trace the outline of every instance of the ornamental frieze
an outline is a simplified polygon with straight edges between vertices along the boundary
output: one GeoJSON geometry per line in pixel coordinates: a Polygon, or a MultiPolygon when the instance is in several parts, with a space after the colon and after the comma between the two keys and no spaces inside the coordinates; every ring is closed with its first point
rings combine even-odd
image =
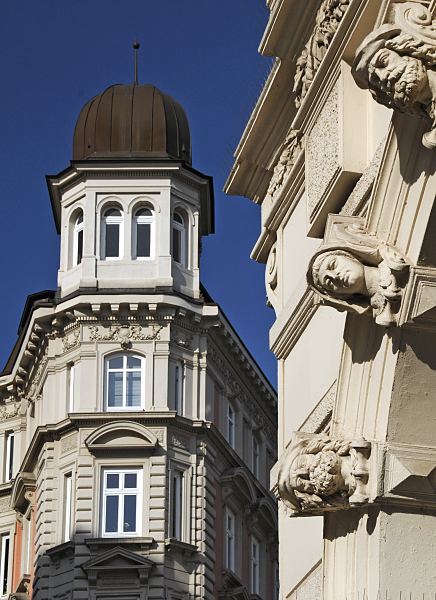
{"type": "Polygon", "coordinates": [[[429,149],[436,148],[436,23],[427,7],[414,1],[393,3],[393,22],[383,24],[367,35],[357,50],[352,70],[355,81],[359,87],[369,90],[376,101],[397,111],[410,114],[424,119],[428,122],[429,130],[423,136],[422,143],[429,149]]]}
{"type": "Polygon", "coordinates": [[[132,341],[137,341],[160,340],[160,333],[163,328],[163,326],[152,325],[145,330],[139,325],[120,325],[112,326],[107,327],[99,326],[89,326],[89,337],[90,341],[112,341],[119,342],[124,349],[130,347],[132,341]]]}
{"type": "Polygon", "coordinates": [[[365,440],[350,440],[332,439],[325,435],[296,433],[289,447],[280,458],[277,484],[279,497],[292,512],[294,516],[305,514],[321,514],[326,511],[337,510],[366,503],[369,497],[367,489],[368,475],[368,461],[371,445],[365,440]]]}

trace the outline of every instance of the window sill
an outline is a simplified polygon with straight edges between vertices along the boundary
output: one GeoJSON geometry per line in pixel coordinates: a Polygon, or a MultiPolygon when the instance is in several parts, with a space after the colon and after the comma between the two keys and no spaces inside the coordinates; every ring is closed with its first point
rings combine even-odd
{"type": "Polygon", "coordinates": [[[75,543],[71,540],[68,541],[53,547],[47,550],[46,553],[51,560],[56,559],[62,556],[66,556],[70,555],[70,556],[74,554],[75,543]]]}
{"type": "Polygon", "coordinates": [[[198,551],[198,547],[195,545],[189,543],[183,542],[175,538],[169,538],[165,539],[165,548],[170,552],[177,552],[183,554],[189,554],[191,555],[198,551]]]}
{"type": "Polygon", "coordinates": [[[154,537],[141,537],[111,537],[89,538],[85,539],[85,543],[90,549],[91,553],[95,553],[100,550],[104,550],[116,546],[127,546],[132,550],[137,550],[144,551],[150,549],[155,543],[154,537]]]}

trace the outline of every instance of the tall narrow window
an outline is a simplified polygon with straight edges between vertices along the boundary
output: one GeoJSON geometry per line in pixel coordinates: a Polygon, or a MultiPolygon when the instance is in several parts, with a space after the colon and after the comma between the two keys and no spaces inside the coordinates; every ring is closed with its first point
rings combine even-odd
{"type": "Polygon", "coordinates": [[[182,265],[182,266],[186,266],[186,232],[185,223],[183,217],[177,212],[173,213],[172,230],[172,256],[174,261],[182,265]]]}
{"type": "Polygon", "coordinates": [[[116,208],[109,208],[104,212],[102,227],[102,242],[103,258],[109,259],[118,259],[122,257],[123,231],[122,227],[123,219],[121,211],[116,208]]]}
{"type": "Polygon", "coordinates": [[[235,542],[236,522],[236,518],[234,513],[230,509],[226,508],[225,513],[225,567],[230,570],[235,571],[235,542]]]}
{"type": "Polygon", "coordinates": [[[251,593],[255,594],[259,594],[259,585],[260,577],[259,579],[260,565],[260,545],[258,541],[255,537],[252,537],[251,544],[251,593]]]}
{"type": "Polygon", "coordinates": [[[119,470],[103,470],[102,503],[102,535],[108,537],[141,535],[142,479],[142,470],[127,469],[119,470]]]}
{"type": "Polygon", "coordinates": [[[140,208],[135,212],[133,220],[133,249],[132,256],[137,259],[153,257],[154,251],[154,219],[153,212],[148,208],[140,208]]]}
{"type": "Polygon", "coordinates": [[[13,468],[14,464],[14,441],[15,437],[13,432],[6,432],[5,449],[5,460],[4,477],[4,481],[6,482],[10,481],[13,477],[14,472],[13,468]]]}
{"type": "Polygon", "coordinates": [[[174,368],[174,410],[178,413],[176,414],[182,415],[184,410],[183,403],[184,399],[183,394],[183,389],[184,387],[183,382],[184,378],[183,365],[182,363],[177,363],[174,368]]]}
{"type": "Polygon", "coordinates": [[[7,595],[9,591],[9,565],[10,543],[10,536],[6,534],[0,536],[0,546],[1,544],[0,553],[0,596],[2,597],[7,595]]]}
{"type": "Polygon", "coordinates": [[[258,478],[259,476],[259,469],[260,449],[259,440],[255,434],[253,434],[252,441],[252,469],[254,476],[258,478]]]}
{"type": "Polygon", "coordinates": [[[279,566],[276,560],[274,563],[274,591],[273,600],[279,600],[280,587],[279,566]]]}
{"type": "Polygon", "coordinates": [[[24,550],[22,558],[22,572],[26,574],[30,574],[30,565],[31,557],[32,539],[31,516],[31,512],[29,509],[29,514],[27,514],[23,520],[23,528],[24,550]]]}
{"type": "Polygon", "coordinates": [[[64,475],[64,492],[63,515],[63,542],[68,542],[71,538],[72,511],[72,491],[73,493],[72,484],[72,473],[67,473],[69,474],[64,475]]]}
{"type": "Polygon", "coordinates": [[[235,439],[236,419],[235,412],[231,404],[229,402],[227,412],[227,440],[232,448],[235,448],[235,439]]]}
{"type": "Polygon", "coordinates": [[[105,363],[106,379],[106,410],[132,410],[144,408],[144,360],[141,356],[128,355],[118,355],[107,358],[105,363]]]}
{"type": "Polygon", "coordinates": [[[74,267],[82,262],[83,250],[84,221],[82,211],[76,219],[74,226],[73,263],[74,267]]]}
{"type": "Polygon", "coordinates": [[[75,367],[74,363],[67,364],[67,412],[70,413],[74,411],[74,402],[75,380],[75,367]]]}
{"type": "Polygon", "coordinates": [[[173,469],[171,477],[171,519],[170,536],[179,540],[182,540],[182,526],[183,504],[183,485],[184,475],[182,471],[177,469],[173,469]]]}

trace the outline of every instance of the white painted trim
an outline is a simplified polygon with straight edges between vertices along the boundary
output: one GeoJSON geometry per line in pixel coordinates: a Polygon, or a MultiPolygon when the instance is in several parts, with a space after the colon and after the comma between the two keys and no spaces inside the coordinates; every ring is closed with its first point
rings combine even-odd
{"type": "Polygon", "coordinates": [[[102,468],[102,475],[101,500],[101,533],[102,537],[132,537],[141,536],[143,528],[142,513],[143,469],[127,468],[102,468]],[[136,532],[123,532],[124,500],[124,496],[136,495],[136,532]],[[119,500],[118,509],[118,531],[114,532],[105,532],[106,514],[106,504],[105,500],[107,496],[118,496],[119,500]],[[137,484],[136,488],[126,488],[120,483],[119,488],[113,489],[106,489],[106,476],[109,474],[115,474],[122,478],[127,474],[136,474],[137,478],[137,484]]]}

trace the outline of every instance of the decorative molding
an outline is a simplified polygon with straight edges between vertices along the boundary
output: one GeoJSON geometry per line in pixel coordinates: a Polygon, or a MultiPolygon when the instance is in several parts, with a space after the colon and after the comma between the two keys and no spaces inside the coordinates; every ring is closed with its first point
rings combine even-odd
{"type": "Polygon", "coordinates": [[[265,197],[264,202],[272,202],[284,183],[292,169],[299,154],[303,149],[301,138],[301,133],[297,130],[291,130],[286,137],[283,143],[279,158],[274,168],[273,174],[265,197]]]}
{"type": "Polygon", "coordinates": [[[331,439],[327,435],[307,434],[298,431],[294,436],[291,444],[283,454],[279,461],[277,490],[280,498],[292,512],[293,516],[305,514],[318,515],[328,511],[343,509],[355,505],[365,504],[369,499],[367,486],[369,473],[368,466],[371,444],[365,440],[353,440],[331,439]]]}
{"type": "Polygon", "coordinates": [[[304,99],[316,73],[339,26],[342,19],[350,4],[350,0],[323,0],[316,16],[315,27],[313,32],[296,62],[296,70],[293,91],[295,94],[295,104],[298,109],[304,99]]]}
{"type": "Polygon", "coordinates": [[[66,333],[62,338],[62,344],[64,353],[80,345],[80,328],[76,328],[71,332],[66,333]]]}
{"type": "Polygon", "coordinates": [[[61,439],[61,453],[64,454],[71,451],[76,449],[77,447],[78,442],[78,438],[77,434],[71,434],[73,435],[66,436],[61,439]]]}
{"type": "Polygon", "coordinates": [[[387,14],[389,22],[382,25],[367,35],[357,50],[352,70],[357,85],[364,89],[369,89],[377,102],[397,111],[410,114],[425,119],[431,128],[422,136],[422,142],[425,147],[431,149],[436,147],[436,23],[429,9],[419,2],[392,2],[391,9],[387,14]]]}
{"type": "Polygon", "coordinates": [[[322,433],[329,424],[331,419],[335,402],[337,389],[337,381],[335,380],[328,390],[318,403],[311,413],[307,417],[298,430],[299,431],[307,433],[322,433]]]}
{"type": "Polygon", "coordinates": [[[20,411],[21,403],[17,403],[13,404],[8,404],[0,406],[0,422],[6,421],[17,416],[19,416],[18,415],[20,411]]]}
{"type": "Polygon", "coordinates": [[[189,350],[192,346],[193,339],[193,335],[184,332],[179,328],[171,327],[171,341],[181,347],[189,350]]]}

